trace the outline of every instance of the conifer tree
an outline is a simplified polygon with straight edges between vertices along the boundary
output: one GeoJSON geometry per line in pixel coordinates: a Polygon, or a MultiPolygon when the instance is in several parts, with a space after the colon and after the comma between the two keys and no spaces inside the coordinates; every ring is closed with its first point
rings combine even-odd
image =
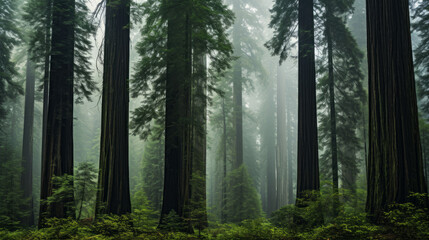
{"type": "MultiPolygon", "coordinates": [[[[213,0],[186,4],[182,1],[165,2],[154,0],[145,3],[145,14],[148,20],[142,31],[143,41],[139,43],[138,50],[142,57],[137,65],[133,83],[134,87],[133,96],[146,96],[142,107],[136,109],[133,116],[132,125],[135,133],[140,133],[142,137],[147,137],[150,132],[150,124],[153,119],[165,122],[165,174],[163,204],[161,222],[160,226],[164,226],[163,217],[168,217],[170,212],[174,210],[181,218],[189,217],[192,206],[192,189],[201,191],[205,184],[198,184],[192,185],[193,170],[191,166],[201,168],[194,165],[192,151],[203,148],[192,141],[193,137],[204,139],[205,124],[204,109],[207,94],[215,90],[214,85],[218,75],[228,67],[231,53],[231,46],[226,37],[225,26],[230,26],[232,19],[232,14],[219,0],[213,0]],[[198,69],[204,65],[205,54],[212,60],[207,73],[207,79],[198,69]],[[192,120],[193,113],[198,115],[196,123],[192,120]],[[159,56],[156,60],[151,56],[159,56]],[[147,52],[154,53],[148,56],[147,52]],[[198,132],[203,133],[197,137],[198,132]],[[202,89],[207,89],[207,93],[202,89]]],[[[197,162],[199,166],[205,166],[205,154],[199,150],[202,154],[201,161],[197,162]]]]}
{"type": "Polygon", "coordinates": [[[18,84],[13,81],[13,77],[16,73],[15,65],[11,59],[11,55],[13,47],[19,43],[20,36],[18,28],[16,23],[17,15],[17,6],[18,2],[13,0],[0,0],[0,6],[2,6],[0,10],[0,32],[3,32],[0,36],[0,53],[1,51],[0,60],[0,120],[5,118],[6,114],[6,110],[3,106],[8,98],[13,98],[13,95],[9,92],[14,89],[20,88],[18,84]]]}
{"type": "Polygon", "coordinates": [[[27,56],[26,73],[25,102],[24,123],[23,137],[22,152],[22,166],[21,183],[21,187],[23,191],[23,196],[28,202],[24,207],[24,211],[27,211],[27,215],[21,222],[26,226],[30,226],[34,225],[33,193],[33,134],[34,112],[35,86],[35,68],[34,64],[30,58],[30,55],[27,56]]]}
{"type": "MultiPolygon", "coordinates": [[[[40,209],[39,227],[43,227],[46,217],[60,217],[74,216],[74,212],[70,208],[73,197],[63,199],[59,202],[53,202],[50,206],[46,200],[53,194],[55,187],[52,180],[54,176],[60,177],[65,174],[73,176],[73,105],[75,100],[79,101],[84,97],[88,98],[97,89],[90,76],[88,53],[91,48],[89,36],[95,29],[87,17],[88,10],[83,0],[53,0],[52,5],[52,16],[45,15],[43,27],[52,34],[44,34],[42,40],[35,35],[33,41],[41,43],[50,41],[49,62],[49,94],[47,108],[46,132],[43,137],[42,157],[41,196],[42,203],[40,209]],[[47,22],[53,22],[50,26],[47,22]],[[51,39],[45,39],[48,35],[51,39]]],[[[37,56],[43,56],[45,67],[47,59],[45,46],[42,55],[34,55],[37,64],[41,61],[37,56]]],[[[41,11],[42,16],[50,11],[41,11]]],[[[38,22],[33,17],[29,19],[38,22]]]]}
{"type": "Polygon", "coordinates": [[[96,210],[97,214],[125,214],[131,212],[131,205],[129,183],[129,155],[128,151],[129,145],[128,139],[129,95],[129,88],[128,84],[129,74],[130,24],[130,0],[110,0],[106,2],[106,20],[104,52],[104,60],[102,114],[100,149],[100,156],[98,184],[98,190],[96,204],[96,210]]]}
{"type": "Polygon", "coordinates": [[[322,36],[320,37],[324,55],[320,60],[320,64],[319,73],[321,76],[318,86],[321,93],[319,94],[318,105],[320,112],[320,147],[323,153],[321,156],[321,168],[325,178],[329,177],[332,181],[333,189],[335,196],[333,203],[334,215],[338,214],[339,197],[338,192],[339,187],[340,173],[343,187],[353,192],[357,188],[355,187],[359,163],[357,157],[360,143],[357,134],[357,129],[360,122],[361,106],[365,100],[365,95],[362,84],[363,75],[361,71],[361,63],[363,56],[359,49],[355,40],[346,26],[346,21],[353,8],[353,1],[334,1],[325,0],[320,2],[321,6],[324,11],[321,18],[324,28],[322,36]],[[338,170],[341,165],[342,171],[338,170]]]}
{"type": "Polygon", "coordinates": [[[421,40],[415,50],[415,58],[416,72],[418,77],[417,81],[418,87],[418,95],[421,102],[422,103],[421,108],[425,114],[429,114],[429,102],[427,97],[429,94],[429,38],[428,30],[429,28],[429,1],[421,1],[417,6],[414,12],[413,18],[415,22],[412,26],[417,33],[421,40]]]}
{"type": "Polygon", "coordinates": [[[319,177],[317,127],[316,99],[315,62],[314,25],[313,0],[291,0],[285,1],[277,0],[271,10],[272,14],[270,27],[274,29],[274,36],[266,45],[272,52],[272,54],[280,56],[280,62],[284,61],[289,55],[291,48],[296,46],[296,42],[292,39],[298,35],[298,69],[299,73],[298,80],[298,155],[297,198],[302,198],[305,191],[319,190],[320,186],[319,177]]]}
{"type": "Polygon", "coordinates": [[[369,110],[370,114],[368,174],[368,192],[366,210],[376,222],[383,211],[392,203],[402,203],[407,202],[409,193],[425,193],[427,190],[423,172],[422,154],[418,122],[418,116],[411,42],[409,8],[409,1],[404,0],[374,1],[367,0],[368,52],[369,80],[369,110]]]}

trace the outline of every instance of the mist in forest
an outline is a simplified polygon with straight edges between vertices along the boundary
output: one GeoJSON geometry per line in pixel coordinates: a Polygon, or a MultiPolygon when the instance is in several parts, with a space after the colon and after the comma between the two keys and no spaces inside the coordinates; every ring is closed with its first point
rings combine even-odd
{"type": "Polygon", "coordinates": [[[429,237],[428,201],[429,151],[429,2],[420,0],[375,1],[371,0],[47,0],[0,0],[0,239],[190,239],[425,239],[429,237]]]}

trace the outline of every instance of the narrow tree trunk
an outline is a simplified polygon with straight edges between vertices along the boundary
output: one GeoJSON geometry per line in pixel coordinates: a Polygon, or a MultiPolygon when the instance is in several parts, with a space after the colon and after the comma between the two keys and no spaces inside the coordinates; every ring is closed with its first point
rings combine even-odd
{"type": "Polygon", "coordinates": [[[333,206],[333,212],[334,216],[338,216],[339,206],[339,199],[338,190],[339,186],[338,175],[337,138],[336,116],[335,101],[335,85],[333,59],[333,46],[331,26],[330,22],[333,17],[329,4],[326,7],[326,18],[325,27],[328,50],[329,87],[329,94],[330,116],[330,127],[331,143],[332,173],[333,195],[334,193],[333,206]]]}
{"type": "Polygon", "coordinates": [[[299,0],[299,28],[298,32],[299,38],[299,57],[298,102],[298,154],[297,199],[302,198],[305,191],[312,190],[319,190],[320,186],[319,177],[318,150],[317,133],[316,93],[315,74],[314,32],[313,11],[313,0],[299,0]]]}
{"type": "MultiPolygon", "coordinates": [[[[242,94],[243,89],[242,84],[242,65],[240,57],[242,58],[241,45],[241,41],[239,31],[240,26],[241,28],[241,18],[237,17],[234,25],[233,34],[233,42],[234,52],[235,56],[239,57],[236,61],[233,68],[233,88],[234,118],[235,140],[235,160],[233,165],[235,169],[239,168],[243,163],[243,117],[242,94]]],[[[234,10],[239,9],[238,1],[234,1],[233,6],[234,10]]]]}
{"type": "Polygon", "coordinates": [[[27,215],[21,220],[23,225],[28,226],[34,226],[33,195],[32,191],[33,181],[33,133],[34,111],[34,104],[35,82],[35,66],[28,54],[27,58],[26,75],[25,102],[24,121],[23,143],[22,148],[22,163],[21,184],[21,188],[23,191],[23,197],[27,200],[26,204],[23,208],[27,215]]]}
{"type": "Polygon", "coordinates": [[[268,116],[266,116],[267,123],[265,135],[266,135],[265,146],[266,144],[267,170],[267,181],[266,185],[267,193],[267,216],[270,216],[272,212],[278,209],[277,203],[276,176],[276,163],[275,156],[276,152],[275,139],[275,112],[274,91],[273,86],[269,85],[269,90],[267,96],[269,99],[267,102],[267,108],[269,109],[267,112],[268,116]]]}
{"type": "Polygon", "coordinates": [[[45,49],[44,69],[43,84],[43,108],[42,131],[42,158],[40,159],[45,159],[46,147],[46,142],[47,120],[48,113],[49,95],[49,85],[50,63],[50,57],[51,35],[51,24],[52,16],[51,18],[52,10],[52,0],[46,0],[46,7],[45,38],[45,43],[44,41],[45,49]]]}
{"type": "MultiPolygon", "coordinates": [[[[47,117],[46,142],[42,162],[41,198],[42,202],[52,195],[54,188],[52,180],[53,176],[73,175],[73,105],[74,101],[73,96],[74,52],[74,38],[75,0],[53,0],[52,33],[51,45],[52,49],[50,67],[49,96],[48,113],[47,117]]],[[[40,210],[39,227],[43,227],[45,217],[56,217],[61,218],[70,216],[74,217],[74,211],[71,207],[74,199],[70,198],[49,205],[41,203],[40,210]]]]}
{"type": "Polygon", "coordinates": [[[222,189],[221,217],[222,223],[226,223],[226,207],[227,203],[226,194],[227,188],[226,190],[227,183],[226,185],[227,167],[227,140],[226,121],[225,100],[223,97],[222,102],[223,123],[223,168],[222,189]]]}
{"type": "Polygon", "coordinates": [[[293,126],[292,117],[291,105],[289,101],[288,103],[287,112],[287,155],[288,153],[287,160],[287,183],[288,187],[287,188],[288,192],[287,194],[288,198],[287,200],[287,204],[293,204],[294,200],[293,185],[293,155],[292,153],[293,149],[293,145],[292,145],[295,140],[296,139],[292,137],[293,132],[292,131],[293,126]]]}
{"type": "Polygon", "coordinates": [[[365,179],[367,179],[368,165],[368,158],[367,141],[366,124],[365,115],[363,111],[362,112],[362,116],[363,130],[364,150],[365,168],[365,179]]]}
{"type": "Polygon", "coordinates": [[[78,215],[77,220],[80,220],[81,219],[81,215],[83,206],[83,203],[85,198],[86,182],[86,180],[83,185],[82,196],[80,200],[81,202],[78,215]]]}
{"type": "Polygon", "coordinates": [[[287,159],[286,122],[286,83],[281,73],[280,66],[278,66],[277,77],[277,141],[278,153],[277,157],[278,163],[278,183],[277,190],[278,206],[279,208],[287,204],[287,192],[288,194],[287,187],[287,167],[287,159]]]}
{"type": "Polygon", "coordinates": [[[193,123],[192,128],[193,133],[192,150],[192,165],[191,188],[191,201],[194,206],[192,211],[197,211],[196,218],[198,222],[196,227],[200,230],[208,226],[206,203],[206,152],[207,110],[206,96],[207,78],[207,61],[205,51],[206,47],[205,44],[198,43],[194,43],[194,62],[192,104],[192,119],[193,123]]]}
{"type": "Polygon", "coordinates": [[[426,184],[424,179],[421,146],[419,131],[417,106],[410,29],[409,4],[408,0],[367,0],[368,65],[369,69],[369,133],[368,186],[368,190],[366,210],[376,222],[382,211],[386,209],[388,205],[394,202],[403,203],[408,201],[408,196],[411,192],[418,193],[427,193],[426,184]]]}
{"type": "Polygon", "coordinates": [[[116,1],[114,0],[107,0],[106,5],[106,20],[104,54],[104,62],[102,112],[99,173],[98,182],[98,189],[96,205],[96,214],[125,214],[131,212],[130,194],[129,185],[129,85],[129,59],[130,29],[130,0],[124,0],[116,1]]]}

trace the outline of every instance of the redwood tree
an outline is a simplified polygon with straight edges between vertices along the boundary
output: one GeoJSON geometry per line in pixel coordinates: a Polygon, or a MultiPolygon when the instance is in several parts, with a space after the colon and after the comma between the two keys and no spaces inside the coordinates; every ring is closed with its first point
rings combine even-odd
{"type": "Polygon", "coordinates": [[[129,124],[129,88],[128,84],[129,74],[130,15],[130,0],[107,0],[106,5],[106,20],[104,54],[104,62],[102,115],[99,174],[96,207],[97,214],[125,214],[131,212],[131,208],[129,184],[129,161],[128,146],[129,124]]]}
{"type": "Polygon", "coordinates": [[[32,193],[33,183],[33,133],[34,111],[35,85],[35,68],[34,64],[29,57],[31,55],[28,55],[27,63],[26,68],[26,79],[25,100],[24,123],[23,141],[22,148],[22,164],[21,183],[21,187],[23,191],[23,195],[27,202],[24,208],[27,215],[22,219],[22,223],[26,226],[30,226],[34,225],[33,197],[33,191],[32,193]]]}
{"type": "Polygon", "coordinates": [[[74,100],[73,91],[74,69],[74,50],[75,10],[75,0],[53,0],[52,22],[51,55],[49,85],[49,99],[47,119],[46,144],[44,151],[42,162],[41,200],[39,226],[43,226],[45,217],[60,217],[74,216],[74,211],[68,207],[73,200],[73,198],[62,199],[62,201],[48,204],[42,202],[53,194],[54,188],[52,179],[54,176],[73,175],[73,106],[74,100]]]}
{"type": "Polygon", "coordinates": [[[305,191],[319,190],[320,185],[319,178],[318,150],[317,127],[316,98],[315,63],[314,36],[314,25],[313,0],[299,0],[298,13],[298,37],[299,41],[298,56],[298,121],[298,147],[297,198],[303,197],[302,193],[305,191]]]}
{"type": "Polygon", "coordinates": [[[413,60],[410,29],[409,6],[409,0],[367,0],[367,27],[368,49],[369,85],[369,139],[368,180],[367,211],[375,221],[391,202],[403,203],[408,201],[407,197],[411,192],[420,193],[426,193],[426,186],[424,178],[421,145],[419,131],[413,60]]]}

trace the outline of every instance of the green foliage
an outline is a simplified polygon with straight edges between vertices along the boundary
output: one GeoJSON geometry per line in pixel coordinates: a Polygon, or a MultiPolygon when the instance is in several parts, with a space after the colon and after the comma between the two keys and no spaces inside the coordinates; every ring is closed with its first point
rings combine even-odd
{"type": "Polygon", "coordinates": [[[95,167],[93,163],[88,162],[80,163],[75,174],[75,178],[74,185],[76,207],[78,212],[77,219],[79,219],[83,216],[87,218],[92,217],[94,209],[95,203],[95,196],[97,188],[96,182],[97,176],[97,172],[95,167]],[[84,215],[82,215],[82,210],[84,211],[84,215]]]}
{"type": "Polygon", "coordinates": [[[260,197],[252,183],[252,180],[247,171],[247,169],[243,164],[242,166],[228,173],[227,177],[225,180],[227,184],[227,191],[226,196],[227,200],[227,204],[223,210],[226,217],[226,222],[239,223],[244,220],[249,219],[256,219],[262,216],[261,202],[260,197]]]}
{"type": "Polygon", "coordinates": [[[429,209],[427,208],[428,204],[428,194],[422,194],[414,193],[409,196],[410,203],[398,204],[394,204],[390,206],[388,210],[384,215],[382,222],[388,232],[393,234],[401,239],[429,239],[429,209]]]}
{"type": "MultiPolygon", "coordinates": [[[[409,197],[412,203],[392,205],[388,212],[384,214],[384,222],[378,226],[369,222],[367,216],[363,213],[341,212],[337,218],[324,225],[313,227],[300,227],[293,223],[293,216],[301,211],[303,216],[314,219],[317,214],[310,204],[310,210],[303,210],[293,206],[285,207],[276,212],[273,218],[269,220],[262,218],[251,220],[246,220],[238,224],[227,224],[217,225],[195,234],[188,234],[177,231],[183,227],[183,221],[173,212],[166,216],[168,231],[154,231],[136,223],[138,217],[134,214],[121,216],[105,215],[93,222],[78,221],[71,219],[59,219],[53,218],[47,220],[47,227],[39,230],[29,230],[9,231],[5,229],[0,229],[0,239],[105,239],[152,239],[156,240],[167,239],[217,239],[221,240],[234,239],[246,239],[316,240],[326,239],[341,240],[388,239],[429,239],[429,218],[428,209],[424,207],[428,199],[427,194],[413,194],[409,197]],[[303,213],[305,211],[311,212],[315,215],[303,213]]],[[[323,203],[323,197],[321,197],[318,203],[323,203]]]]}
{"type": "Polygon", "coordinates": [[[416,8],[412,17],[414,21],[412,25],[413,29],[415,30],[420,38],[420,42],[415,50],[415,62],[416,72],[418,77],[417,82],[418,89],[418,93],[421,103],[421,107],[425,114],[429,114],[429,100],[427,96],[429,95],[429,30],[429,1],[418,1],[416,8]]]}
{"type": "Polygon", "coordinates": [[[366,94],[363,88],[363,84],[364,76],[361,67],[363,55],[350,31],[347,26],[347,20],[351,13],[354,1],[350,0],[339,1],[323,0],[318,7],[321,12],[319,15],[319,24],[324,24],[317,29],[323,29],[318,31],[318,44],[322,49],[323,54],[318,61],[318,100],[317,105],[319,113],[318,118],[320,123],[318,132],[319,132],[320,165],[321,177],[325,180],[332,179],[332,164],[331,121],[330,110],[331,106],[330,97],[330,83],[328,53],[328,40],[331,39],[332,49],[332,61],[334,88],[334,101],[336,125],[337,148],[339,168],[339,172],[343,189],[356,190],[356,182],[360,164],[363,160],[358,158],[358,154],[362,149],[362,139],[358,135],[358,130],[363,123],[362,107],[366,102],[366,94]]]}
{"type": "MultiPolygon", "coordinates": [[[[136,63],[135,70],[136,70],[131,82],[133,86],[131,93],[134,98],[143,96],[142,105],[135,110],[132,116],[132,120],[130,126],[133,130],[133,134],[138,134],[145,139],[150,136],[152,119],[163,123],[164,116],[165,98],[166,70],[167,66],[166,60],[167,54],[167,19],[166,12],[169,12],[168,5],[165,1],[157,0],[150,0],[143,3],[143,16],[147,18],[145,24],[141,31],[142,39],[137,45],[137,51],[142,58],[136,63]]],[[[205,46],[203,51],[207,54],[210,60],[210,65],[208,71],[208,77],[207,88],[210,93],[217,90],[216,83],[230,65],[232,51],[232,47],[228,39],[225,30],[232,24],[233,16],[232,12],[219,0],[210,0],[202,2],[198,1],[192,1],[189,3],[191,14],[190,22],[193,30],[192,35],[192,47],[201,46],[205,46]]]]}
{"type": "Polygon", "coordinates": [[[14,0],[0,0],[0,54],[0,119],[4,119],[6,115],[6,109],[4,108],[4,104],[7,99],[13,99],[16,95],[15,93],[17,89],[22,95],[23,92],[21,87],[17,83],[13,81],[13,77],[17,74],[15,67],[15,63],[12,61],[11,56],[14,45],[15,46],[19,43],[20,37],[17,21],[17,7],[18,1],[14,0]]]}
{"type": "Polygon", "coordinates": [[[0,229],[14,230],[18,228],[20,223],[20,219],[30,213],[23,212],[23,206],[31,199],[24,199],[20,184],[21,182],[21,160],[17,153],[17,149],[8,144],[2,146],[0,145],[0,216],[0,229]]]}
{"type": "Polygon", "coordinates": [[[91,224],[91,229],[95,234],[99,234],[103,236],[110,237],[121,235],[125,233],[128,233],[128,234],[125,235],[129,235],[129,232],[133,232],[132,223],[132,217],[129,215],[123,215],[119,216],[115,215],[105,215],[96,219],[92,226],[91,224]]]}
{"type": "MultiPolygon", "coordinates": [[[[95,82],[92,78],[91,63],[90,59],[92,47],[91,38],[95,33],[96,29],[96,24],[90,16],[90,12],[86,4],[86,0],[76,0],[74,8],[75,9],[74,28],[75,33],[74,37],[74,87],[75,99],[77,103],[82,103],[84,98],[91,100],[91,95],[98,90],[95,82]]],[[[52,8],[52,0],[28,0],[24,7],[25,14],[22,18],[33,27],[29,33],[29,48],[32,54],[32,59],[41,70],[45,67],[46,55],[50,55],[51,30],[52,8]]]]}
{"type": "Polygon", "coordinates": [[[297,38],[298,18],[298,0],[276,0],[273,7],[270,11],[272,15],[271,20],[269,27],[274,30],[274,34],[272,39],[264,45],[270,50],[273,55],[280,55],[280,62],[284,61],[289,56],[291,49],[296,48],[297,42],[291,39],[297,38]]]}
{"type": "Polygon", "coordinates": [[[76,210],[75,203],[69,200],[74,198],[74,184],[73,186],[74,178],[72,175],[65,174],[61,176],[53,176],[52,180],[53,186],[52,195],[47,198],[44,203],[48,205],[48,210],[45,214],[50,215],[49,213],[56,204],[62,204],[64,203],[67,210],[67,216],[74,216],[74,211],[76,210]]]}
{"type": "Polygon", "coordinates": [[[186,222],[173,210],[169,212],[169,214],[165,216],[162,220],[163,224],[161,225],[160,226],[162,231],[177,232],[185,232],[182,230],[186,228],[186,222]]]}
{"type": "Polygon", "coordinates": [[[240,239],[245,240],[250,239],[254,240],[273,239],[294,239],[289,233],[287,229],[283,229],[275,227],[268,222],[267,220],[263,219],[256,219],[254,220],[248,220],[239,225],[229,224],[221,225],[219,228],[211,230],[209,232],[210,239],[217,239],[221,240],[234,239],[240,239]]]}

